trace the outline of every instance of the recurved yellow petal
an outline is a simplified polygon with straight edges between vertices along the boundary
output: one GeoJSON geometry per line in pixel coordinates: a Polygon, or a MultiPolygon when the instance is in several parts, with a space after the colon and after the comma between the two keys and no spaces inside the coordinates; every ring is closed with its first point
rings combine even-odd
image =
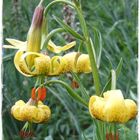
{"type": "Polygon", "coordinates": [[[103,112],[103,111],[105,104],[105,100],[102,98],[97,96],[93,96],[90,98],[89,105],[89,111],[91,115],[93,118],[97,118],[101,120],[104,120],[105,118],[103,112]]]}
{"type": "Polygon", "coordinates": [[[50,57],[46,55],[41,55],[43,56],[36,57],[34,60],[34,65],[35,69],[34,72],[36,75],[43,74],[47,75],[49,73],[50,69],[51,62],[50,57]]]}
{"type": "Polygon", "coordinates": [[[16,102],[15,105],[21,106],[25,105],[25,102],[22,100],[20,100],[16,102]]]}
{"type": "Polygon", "coordinates": [[[20,110],[22,106],[26,105],[25,104],[24,101],[20,100],[18,101],[17,101],[13,107],[11,109],[11,114],[18,120],[22,121],[23,119],[23,118],[20,114],[21,110],[20,110]]]}
{"type": "MultiPolygon", "coordinates": [[[[17,70],[23,75],[27,77],[30,77],[34,75],[28,74],[27,73],[27,72],[22,71],[21,66],[20,68],[21,62],[21,57],[24,53],[24,51],[19,50],[15,55],[14,59],[14,63],[17,70]]],[[[28,71],[28,73],[29,73],[29,72],[28,71]]]]}
{"type": "Polygon", "coordinates": [[[116,122],[123,122],[121,123],[128,121],[128,114],[127,109],[125,105],[124,98],[122,93],[121,90],[112,90],[108,91],[103,94],[105,99],[106,99],[106,104],[104,109],[104,113],[106,118],[106,121],[111,122],[115,121],[116,122]]]}
{"type": "Polygon", "coordinates": [[[78,57],[76,65],[76,69],[77,73],[82,73],[82,72],[86,73],[90,73],[91,72],[91,68],[89,56],[88,54],[82,54],[78,57]]]}
{"type": "Polygon", "coordinates": [[[132,100],[128,99],[125,99],[125,104],[127,108],[129,117],[128,119],[131,119],[135,117],[138,111],[136,103],[132,100]]]}
{"type": "Polygon", "coordinates": [[[76,72],[76,66],[77,60],[80,54],[76,52],[72,52],[67,54],[66,54],[62,57],[65,59],[67,63],[65,68],[65,72],[72,72],[70,71],[75,72],[76,72]]]}
{"type": "Polygon", "coordinates": [[[75,46],[76,44],[76,42],[74,41],[70,43],[69,43],[62,47],[58,46],[57,46],[50,40],[48,44],[48,48],[51,52],[58,53],[62,53],[60,52],[65,51],[75,46]]]}
{"type": "Polygon", "coordinates": [[[53,57],[52,57],[51,61],[51,65],[50,69],[51,67],[49,75],[58,75],[64,72],[65,67],[67,62],[66,62],[64,58],[60,56],[55,56],[53,57]]]}
{"type": "Polygon", "coordinates": [[[38,108],[42,109],[44,112],[44,119],[43,117],[44,122],[46,122],[50,119],[51,115],[51,111],[49,107],[45,105],[39,105],[38,108]]]}
{"type": "Polygon", "coordinates": [[[25,76],[29,77],[42,74],[46,74],[49,73],[50,67],[50,57],[46,55],[44,55],[40,53],[32,52],[28,52],[24,53],[23,51],[18,51],[15,56],[14,61],[16,67],[19,72],[25,76]],[[34,65],[33,63],[34,68],[32,70],[28,65],[29,61],[27,64],[26,58],[29,56],[35,57],[34,58],[34,65]]]}
{"type": "Polygon", "coordinates": [[[106,120],[106,121],[111,122],[115,121],[115,122],[119,121],[117,122],[126,122],[128,117],[128,114],[127,109],[125,105],[124,99],[121,91],[119,90],[110,90],[112,91],[108,91],[104,93],[104,97],[106,100],[106,104],[104,108],[104,113],[106,120]]]}
{"type": "Polygon", "coordinates": [[[24,42],[19,40],[9,38],[5,39],[14,47],[19,49],[23,48],[26,49],[27,45],[27,41],[24,42]]]}
{"type": "Polygon", "coordinates": [[[19,47],[17,47],[10,45],[3,45],[3,48],[10,49],[19,49],[19,47]]]}
{"type": "Polygon", "coordinates": [[[23,119],[23,118],[20,114],[20,112],[21,106],[13,106],[11,110],[11,113],[14,117],[15,118],[20,121],[24,120],[23,119]]]}
{"type": "Polygon", "coordinates": [[[75,46],[76,45],[76,41],[72,41],[74,42],[71,42],[63,46],[64,47],[59,47],[61,51],[65,51],[75,46]]]}

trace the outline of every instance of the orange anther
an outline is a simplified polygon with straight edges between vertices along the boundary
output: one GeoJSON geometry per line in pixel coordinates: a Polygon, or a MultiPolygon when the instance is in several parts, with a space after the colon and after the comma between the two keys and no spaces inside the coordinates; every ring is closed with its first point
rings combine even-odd
{"type": "Polygon", "coordinates": [[[39,100],[43,101],[46,97],[46,95],[47,89],[44,87],[42,87],[38,89],[38,100],[39,100]]]}
{"type": "Polygon", "coordinates": [[[36,95],[35,90],[37,89],[33,88],[32,89],[31,94],[31,98],[34,100],[36,100],[36,95]]]}

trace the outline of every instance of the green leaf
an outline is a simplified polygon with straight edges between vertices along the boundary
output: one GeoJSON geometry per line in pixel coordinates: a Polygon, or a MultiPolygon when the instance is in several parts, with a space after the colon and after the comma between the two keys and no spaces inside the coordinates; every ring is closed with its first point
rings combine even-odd
{"type": "Polygon", "coordinates": [[[58,28],[54,29],[48,34],[44,40],[43,44],[42,45],[42,50],[46,49],[50,40],[51,40],[52,36],[53,36],[58,33],[63,32],[65,30],[62,28],[58,28]]]}
{"type": "Polygon", "coordinates": [[[82,52],[82,47],[84,43],[84,41],[81,41],[78,47],[78,52],[82,52]]]}
{"type": "Polygon", "coordinates": [[[69,95],[74,99],[82,104],[86,107],[88,107],[88,103],[79,96],[68,84],[60,80],[53,80],[49,81],[45,84],[58,83],[64,86],[68,92],[69,95]]]}
{"type": "Polygon", "coordinates": [[[94,58],[96,62],[97,65],[96,54],[95,47],[91,38],[90,37],[90,42],[92,49],[93,55],[94,53],[94,58]]]}
{"type": "Polygon", "coordinates": [[[86,90],[78,76],[78,75],[72,72],[72,74],[75,79],[78,83],[80,87],[80,90],[83,96],[86,100],[87,102],[89,100],[89,96],[86,90]]]}
{"type": "Polygon", "coordinates": [[[59,18],[55,16],[53,16],[54,18],[58,23],[59,25],[60,23],[60,27],[61,26],[69,33],[75,37],[81,40],[84,40],[84,38],[79,34],[73,30],[70,26],[65,23],[59,18]]]}
{"type": "Polygon", "coordinates": [[[100,32],[97,28],[93,27],[94,37],[94,43],[93,43],[96,49],[96,53],[97,55],[96,60],[97,66],[99,69],[101,59],[102,49],[103,48],[102,45],[103,47],[102,37],[100,32]]]}

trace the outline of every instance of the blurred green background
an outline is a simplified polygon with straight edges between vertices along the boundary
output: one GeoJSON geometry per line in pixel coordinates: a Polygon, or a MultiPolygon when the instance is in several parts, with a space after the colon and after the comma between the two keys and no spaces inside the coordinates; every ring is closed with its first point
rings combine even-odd
{"type": "MultiPolygon", "coordinates": [[[[138,51],[137,32],[138,0],[101,0],[94,0],[86,1],[82,0],[82,5],[83,11],[92,39],[93,37],[93,31],[94,27],[98,28],[101,33],[103,42],[103,50],[101,60],[100,73],[100,77],[103,87],[107,81],[111,68],[116,69],[120,59],[123,58],[123,65],[121,73],[117,82],[117,87],[123,91],[125,98],[131,98],[137,102],[137,63],[138,51]]],[[[30,138],[34,140],[66,140],[93,140],[94,134],[93,130],[95,129],[93,122],[87,110],[68,96],[67,91],[59,85],[54,85],[47,93],[47,97],[46,102],[50,107],[52,111],[52,119],[46,124],[34,125],[35,137],[30,138]]],[[[22,99],[26,102],[30,97],[30,92],[35,83],[36,78],[27,78],[21,75],[15,68],[13,62],[13,58],[16,51],[8,49],[3,49],[3,107],[2,111],[3,121],[3,134],[4,140],[17,140],[21,139],[19,136],[19,132],[24,123],[18,121],[13,118],[10,113],[10,108],[17,100],[22,99]]],[[[26,37],[31,22],[33,11],[40,0],[3,0],[3,43],[6,44],[5,38],[13,38],[25,41],[26,37]]],[[[120,132],[121,140],[137,140],[137,119],[130,121],[126,124],[117,124],[120,132]]],[[[56,5],[49,11],[48,18],[49,31],[59,26],[53,18],[52,15],[57,15],[62,19],[65,15],[64,5],[56,5]]],[[[92,81],[91,74],[83,74],[79,76],[89,95],[94,95],[94,89],[92,86],[92,81]]],[[[76,31],[80,32],[79,22],[76,14],[72,9],[71,11],[74,19],[71,24],[76,31]]],[[[65,44],[64,34],[58,34],[54,40],[57,44],[65,44]]],[[[63,75],[58,78],[70,83],[72,83],[67,76],[63,75]]],[[[52,1],[50,0],[46,0],[45,5],[52,1]]],[[[79,88],[75,90],[80,94],[79,88]]],[[[84,46],[82,51],[86,53],[84,46]]],[[[77,50],[77,46],[73,50],[77,50]]]]}

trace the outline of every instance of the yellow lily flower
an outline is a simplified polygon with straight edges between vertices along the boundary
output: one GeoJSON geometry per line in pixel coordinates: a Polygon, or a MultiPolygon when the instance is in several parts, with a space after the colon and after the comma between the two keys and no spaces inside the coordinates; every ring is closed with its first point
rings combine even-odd
{"type": "MultiPolygon", "coordinates": [[[[27,41],[23,42],[15,39],[9,39],[11,38],[5,39],[12,45],[4,45],[3,47],[5,48],[18,49],[17,53],[15,54],[14,61],[15,66],[18,71],[25,76],[29,77],[44,74],[42,75],[50,76],[59,75],[63,73],[70,72],[82,73],[82,72],[86,73],[91,72],[91,69],[89,57],[87,54],[82,54],[75,52],[69,53],[63,56],[55,56],[51,58],[49,56],[41,54],[40,52],[42,45],[44,41],[44,35],[46,34],[45,24],[46,26],[46,20],[43,15],[44,8],[43,7],[41,3],[36,7],[34,13],[31,26],[28,33],[27,41]]],[[[50,40],[47,47],[49,50],[55,53],[59,53],[63,51],[65,51],[71,48],[76,45],[76,42],[74,41],[68,44],[63,46],[64,47],[57,46],[50,40]]]]}
{"type": "Polygon", "coordinates": [[[25,101],[20,100],[16,102],[14,106],[12,106],[11,110],[11,114],[12,114],[14,118],[20,121],[27,121],[37,123],[44,123],[49,121],[47,120],[49,120],[51,116],[51,112],[50,108],[46,105],[44,105],[40,100],[37,105],[37,106],[27,103],[23,102],[25,101]]]}
{"type": "MultiPolygon", "coordinates": [[[[12,45],[4,45],[3,47],[5,48],[18,49],[17,53],[15,54],[14,61],[15,66],[19,72],[25,76],[31,77],[36,75],[43,74],[47,75],[48,71],[49,73],[50,65],[50,60],[49,56],[46,56],[40,53],[41,48],[44,37],[44,33],[45,31],[43,29],[47,30],[44,28],[46,20],[43,16],[43,13],[44,9],[42,5],[42,3],[40,3],[36,8],[34,12],[34,13],[31,26],[28,33],[27,40],[25,42],[14,39],[9,39],[11,38],[5,39],[12,45]]],[[[67,50],[75,46],[76,42],[74,41],[68,44],[63,46],[64,47],[56,46],[51,40],[48,42],[48,46],[47,46],[49,50],[55,53],[59,53],[63,51],[67,50]]],[[[58,62],[54,61],[56,65],[56,63],[58,62]]],[[[51,69],[52,71],[55,69],[51,69]]],[[[55,76],[55,73],[54,74],[55,76]]]]}
{"type": "Polygon", "coordinates": [[[95,95],[90,98],[89,103],[89,111],[92,117],[103,121],[112,122],[117,122],[124,123],[131,119],[135,117],[137,113],[137,107],[134,101],[129,99],[124,99],[123,95],[121,91],[122,90],[111,90],[109,91],[108,91],[103,94],[104,98],[103,97],[99,97],[95,95]]]}
{"type": "Polygon", "coordinates": [[[54,76],[69,72],[82,73],[87,73],[91,72],[91,69],[89,57],[87,54],[80,54],[76,52],[69,53],[63,56],[55,56],[51,58],[49,56],[45,55],[44,55],[40,53],[31,52],[23,53],[23,51],[18,51],[15,56],[14,61],[16,67],[18,71],[24,75],[29,77],[34,76],[41,74],[43,74],[47,76],[54,76]],[[26,63],[26,57],[31,54],[35,56],[36,56],[34,60],[34,69],[32,70],[29,69],[26,63]]]}
{"type": "MultiPolygon", "coordinates": [[[[20,50],[27,51],[27,41],[22,41],[14,39],[8,38],[5,39],[12,45],[3,45],[3,48],[14,49],[20,50]]],[[[60,53],[69,49],[75,46],[76,45],[76,41],[71,42],[63,46],[58,46],[56,45],[50,40],[48,44],[48,45],[47,49],[54,53],[60,53]]],[[[31,50],[33,51],[28,51],[31,52],[39,52],[41,51],[37,51],[31,50]]],[[[34,42],[33,45],[31,46],[34,46],[34,42]]]]}
{"type": "MultiPolygon", "coordinates": [[[[7,39],[8,42],[12,44],[13,45],[5,45],[2,47],[6,48],[19,49],[15,55],[14,60],[14,62],[15,66],[19,72],[25,76],[29,77],[41,74],[45,74],[46,75],[50,68],[50,63],[52,63],[53,66],[55,62],[55,67],[57,64],[60,65],[57,61],[58,57],[53,57],[52,61],[50,62],[50,57],[46,55],[40,54],[42,53],[32,52],[26,52],[27,48],[27,42],[24,42],[13,39],[7,39]],[[33,66],[35,69],[32,70],[33,66]],[[30,57],[30,61],[29,59],[26,59],[30,57]],[[32,62],[31,60],[32,58],[32,62]],[[30,64],[32,65],[29,65],[30,64]]],[[[52,42],[50,41],[51,43],[49,45],[50,50],[54,52],[56,51],[57,53],[63,51],[72,47],[76,44],[75,41],[68,44],[63,47],[59,47],[55,45],[56,46],[52,46],[52,42]],[[53,51],[52,49],[53,47],[53,51]]],[[[55,74],[49,74],[52,75],[58,75],[56,71],[55,73],[55,68],[53,67],[54,68],[50,70],[55,74]]],[[[61,65],[60,69],[62,67],[61,65]]],[[[62,60],[61,62],[63,62],[62,60]]],[[[60,71],[59,69],[58,71],[60,71]]],[[[59,58],[60,60],[60,57],[59,58]]]]}
{"type": "Polygon", "coordinates": [[[76,52],[73,52],[69,53],[63,56],[63,57],[67,63],[65,66],[65,68],[64,72],[72,72],[70,71],[77,73],[89,73],[91,72],[91,68],[89,56],[88,54],[83,54],[76,52]]]}

